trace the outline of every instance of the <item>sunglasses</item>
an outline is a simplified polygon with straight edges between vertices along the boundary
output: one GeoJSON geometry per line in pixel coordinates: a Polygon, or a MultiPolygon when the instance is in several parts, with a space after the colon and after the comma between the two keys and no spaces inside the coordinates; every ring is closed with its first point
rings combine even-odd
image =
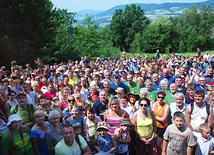
{"type": "Polygon", "coordinates": [[[165,97],[158,96],[159,99],[164,99],[165,97]]]}
{"type": "Polygon", "coordinates": [[[73,100],[68,100],[68,102],[69,102],[73,101],[74,103],[75,99],[71,99],[73,100]]]}
{"type": "Polygon", "coordinates": [[[148,107],[148,105],[146,104],[140,104],[141,107],[148,107]]]}

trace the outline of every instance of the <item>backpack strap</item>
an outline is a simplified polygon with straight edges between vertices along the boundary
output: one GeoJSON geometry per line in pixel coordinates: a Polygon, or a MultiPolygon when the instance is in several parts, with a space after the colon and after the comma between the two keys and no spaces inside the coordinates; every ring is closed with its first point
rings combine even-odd
{"type": "Polygon", "coordinates": [[[80,143],[79,137],[78,133],[76,136],[75,134],[75,140],[77,143],[81,151],[82,154],[83,152],[83,150],[80,143]]]}
{"type": "Polygon", "coordinates": [[[16,105],[15,106],[14,114],[16,114],[18,110],[18,104],[16,105]]]}
{"type": "Polygon", "coordinates": [[[27,104],[28,115],[29,117],[30,122],[33,122],[33,112],[34,114],[33,105],[31,104],[27,104]]]}

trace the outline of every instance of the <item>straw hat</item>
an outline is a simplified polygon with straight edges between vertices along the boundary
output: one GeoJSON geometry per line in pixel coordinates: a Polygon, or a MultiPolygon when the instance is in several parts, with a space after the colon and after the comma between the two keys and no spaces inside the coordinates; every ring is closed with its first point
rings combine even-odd
{"type": "Polygon", "coordinates": [[[115,91],[115,92],[120,94],[124,94],[124,89],[122,87],[118,87],[115,91]]]}

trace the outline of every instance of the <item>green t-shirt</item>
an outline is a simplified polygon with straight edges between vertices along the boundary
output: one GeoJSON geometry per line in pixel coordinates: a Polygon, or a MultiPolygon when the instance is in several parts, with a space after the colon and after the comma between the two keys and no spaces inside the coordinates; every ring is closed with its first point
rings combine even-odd
{"type": "Polygon", "coordinates": [[[32,144],[30,140],[30,134],[29,136],[30,130],[29,133],[22,132],[23,137],[22,138],[21,134],[20,132],[14,133],[12,133],[13,139],[12,138],[13,142],[13,146],[10,147],[9,145],[8,134],[6,133],[4,133],[2,137],[2,141],[1,146],[3,154],[4,153],[9,153],[10,150],[12,154],[13,155],[21,155],[25,154],[25,152],[30,155],[34,155],[34,150],[32,146],[32,144]],[[23,138],[23,141],[22,139],[23,138]]]}
{"type": "MultiPolygon", "coordinates": [[[[165,90],[166,98],[165,96],[164,102],[169,105],[174,102],[175,102],[175,101],[174,97],[170,91],[171,90],[165,90]]],[[[157,99],[157,91],[154,91],[150,92],[147,96],[147,98],[151,101],[156,101],[157,99]]]]}
{"type": "Polygon", "coordinates": [[[134,88],[137,87],[137,83],[132,81],[132,82],[130,86],[128,82],[124,82],[125,86],[126,84],[126,88],[127,94],[128,94],[132,92],[134,92],[134,88]]]}
{"type": "MultiPolygon", "coordinates": [[[[18,109],[16,113],[17,114],[22,118],[24,123],[28,123],[31,122],[29,116],[29,112],[27,106],[25,110],[23,110],[19,108],[18,109]]],[[[16,106],[13,106],[10,110],[10,114],[14,114],[15,112],[14,113],[16,106]]],[[[33,114],[36,110],[36,107],[33,107],[33,113],[32,111],[30,112],[31,118],[33,118],[33,114]]],[[[30,105],[28,105],[30,110],[31,110],[30,105]]]]}

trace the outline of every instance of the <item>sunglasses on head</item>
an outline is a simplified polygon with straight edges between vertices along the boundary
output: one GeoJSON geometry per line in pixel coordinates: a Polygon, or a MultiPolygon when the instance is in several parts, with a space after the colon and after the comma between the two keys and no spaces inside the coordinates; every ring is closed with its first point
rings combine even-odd
{"type": "Polygon", "coordinates": [[[164,99],[165,97],[158,96],[159,99],[164,99]]]}
{"type": "Polygon", "coordinates": [[[146,104],[140,104],[141,107],[148,107],[148,105],[146,104]]]}

